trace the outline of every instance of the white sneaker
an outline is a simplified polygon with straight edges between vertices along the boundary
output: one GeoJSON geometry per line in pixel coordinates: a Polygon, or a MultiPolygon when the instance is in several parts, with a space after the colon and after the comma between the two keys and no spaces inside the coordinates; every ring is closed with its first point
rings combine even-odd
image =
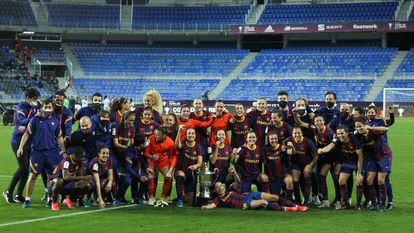
{"type": "Polygon", "coordinates": [[[313,199],[313,204],[316,206],[320,206],[321,204],[321,202],[318,196],[314,196],[313,199]]]}
{"type": "Polygon", "coordinates": [[[324,200],[320,203],[322,204],[317,207],[321,208],[329,208],[330,207],[330,203],[329,200],[324,200]]]}
{"type": "Polygon", "coordinates": [[[148,205],[154,205],[156,201],[155,198],[150,198],[148,201],[148,205]]]}
{"type": "Polygon", "coordinates": [[[335,209],[338,210],[342,209],[341,202],[339,201],[338,200],[335,204],[335,209]]]}

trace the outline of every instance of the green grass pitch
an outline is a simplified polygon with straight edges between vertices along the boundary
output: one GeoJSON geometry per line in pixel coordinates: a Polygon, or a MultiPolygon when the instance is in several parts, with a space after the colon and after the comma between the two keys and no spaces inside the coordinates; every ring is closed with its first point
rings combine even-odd
{"type": "MultiPolygon", "coordinates": [[[[402,119],[397,118],[395,124],[389,129],[389,141],[394,155],[393,168],[391,177],[394,193],[395,209],[389,212],[381,213],[366,211],[319,209],[313,206],[305,213],[288,213],[263,210],[247,210],[217,209],[206,211],[191,207],[186,207],[179,209],[174,206],[167,208],[156,208],[148,206],[128,206],[121,208],[108,208],[104,211],[97,211],[97,207],[88,209],[78,208],[71,210],[61,207],[61,211],[53,212],[49,209],[45,208],[40,200],[43,191],[39,177],[32,201],[32,207],[28,209],[22,209],[20,204],[7,204],[2,197],[0,201],[0,232],[160,232],[414,232],[414,155],[414,119],[410,118],[402,119]]],[[[0,126],[0,192],[5,190],[17,165],[10,147],[10,138],[12,127],[0,126]]],[[[330,195],[332,200],[333,191],[330,187],[330,195]]],[[[329,177],[330,186],[333,187],[329,177]]]]}

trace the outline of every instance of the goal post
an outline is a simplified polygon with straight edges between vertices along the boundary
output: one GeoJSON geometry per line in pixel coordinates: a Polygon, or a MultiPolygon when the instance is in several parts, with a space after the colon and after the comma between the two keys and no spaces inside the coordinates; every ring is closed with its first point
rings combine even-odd
{"type": "Polygon", "coordinates": [[[388,106],[393,106],[396,117],[414,117],[414,87],[412,88],[384,88],[383,91],[383,109],[382,107],[383,117],[384,117],[388,106]]]}

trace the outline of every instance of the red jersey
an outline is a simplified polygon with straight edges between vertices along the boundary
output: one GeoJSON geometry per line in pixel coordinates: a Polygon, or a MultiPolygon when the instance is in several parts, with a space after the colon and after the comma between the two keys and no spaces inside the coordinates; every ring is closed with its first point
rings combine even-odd
{"type": "Polygon", "coordinates": [[[166,159],[168,162],[169,158],[171,158],[170,163],[170,167],[175,167],[177,160],[176,152],[175,148],[175,144],[173,140],[167,136],[163,142],[156,142],[154,134],[149,137],[149,144],[146,148],[144,153],[145,157],[150,158],[150,155],[158,155],[159,157],[157,161],[154,162],[164,162],[166,159]]]}
{"type": "MultiPolygon", "coordinates": [[[[224,112],[222,116],[215,118],[212,122],[211,126],[211,130],[210,145],[215,145],[216,143],[217,132],[220,130],[224,130],[227,136],[227,132],[229,129],[229,128],[230,119],[233,117],[232,114],[224,112]]],[[[226,137],[225,142],[224,140],[225,145],[228,145],[229,143],[228,137],[226,137]]]]}
{"type": "Polygon", "coordinates": [[[197,120],[191,119],[190,119],[186,121],[182,121],[180,117],[178,120],[178,124],[179,126],[182,125],[184,126],[184,130],[181,133],[180,137],[180,141],[184,141],[186,137],[186,129],[189,128],[195,128],[193,129],[200,128],[207,128],[211,125],[212,121],[212,119],[208,120],[210,121],[202,122],[197,120]]]}

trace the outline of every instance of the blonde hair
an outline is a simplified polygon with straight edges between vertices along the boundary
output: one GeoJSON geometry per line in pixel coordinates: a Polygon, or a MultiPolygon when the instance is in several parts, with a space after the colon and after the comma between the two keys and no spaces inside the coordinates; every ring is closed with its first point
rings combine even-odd
{"type": "Polygon", "coordinates": [[[158,91],[154,89],[152,89],[150,90],[144,94],[143,99],[146,97],[148,97],[152,98],[153,102],[152,108],[160,113],[164,112],[163,111],[162,100],[162,98],[158,91]]]}

